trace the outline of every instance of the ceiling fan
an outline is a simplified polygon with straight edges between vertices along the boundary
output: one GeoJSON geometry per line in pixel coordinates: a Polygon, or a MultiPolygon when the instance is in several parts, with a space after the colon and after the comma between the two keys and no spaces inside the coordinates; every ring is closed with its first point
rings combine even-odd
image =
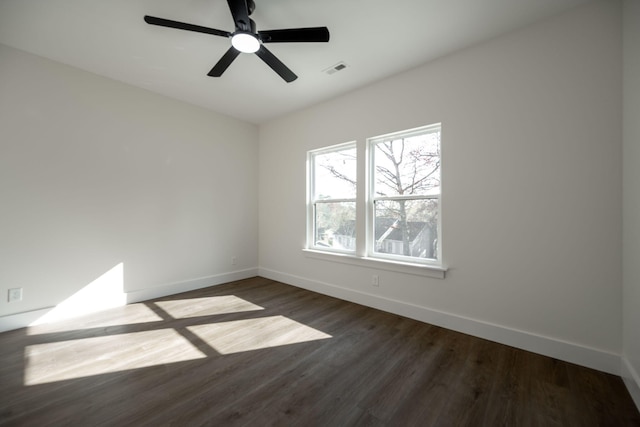
{"type": "Polygon", "coordinates": [[[145,15],[144,20],[149,24],[208,34],[230,38],[232,45],[207,75],[213,77],[220,77],[240,53],[254,53],[261,59],[288,83],[293,81],[298,77],[263,45],[267,43],[298,42],[329,42],[329,30],[325,27],[317,27],[256,31],[256,23],[248,17],[253,13],[255,6],[254,0],[227,0],[235,25],[235,31],[231,32],[145,15]]]}

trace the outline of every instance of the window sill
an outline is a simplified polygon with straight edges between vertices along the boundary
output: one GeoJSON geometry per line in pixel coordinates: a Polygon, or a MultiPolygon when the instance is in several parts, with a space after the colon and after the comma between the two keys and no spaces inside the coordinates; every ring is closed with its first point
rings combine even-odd
{"type": "Polygon", "coordinates": [[[444,279],[447,268],[439,266],[414,263],[408,263],[376,258],[364,257],[349,254],[326,252],[308,249],[302,249],[306,257],[328,261],[384,270],[402,273],[422,276],[440,279],[444,279]]]}

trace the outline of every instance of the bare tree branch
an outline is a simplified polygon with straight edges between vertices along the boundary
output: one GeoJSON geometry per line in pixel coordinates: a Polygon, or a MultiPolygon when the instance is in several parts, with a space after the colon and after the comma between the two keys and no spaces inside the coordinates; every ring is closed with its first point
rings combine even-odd
{"type": "Polygon", "coordinates": [[[334,166],[326,165],[322,165],[326,170],[330,172],[333,176],[337,178],[348,182],[354,186],[356,186],[356,181],[348,177],[337,170],[334,166]]]}

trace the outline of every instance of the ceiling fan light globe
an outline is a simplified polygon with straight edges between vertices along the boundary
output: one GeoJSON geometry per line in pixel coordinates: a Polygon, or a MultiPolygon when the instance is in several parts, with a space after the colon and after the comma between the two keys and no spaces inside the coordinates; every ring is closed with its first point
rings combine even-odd
{"type": "Polygon", "coordinates": [[[255,53],[260,47],[260,43],[258,39],[253,34],[249,33],[240,32],[235,34],[231,37],[231,42],[233,47],[239,51],[245,53],[255,53]]]}

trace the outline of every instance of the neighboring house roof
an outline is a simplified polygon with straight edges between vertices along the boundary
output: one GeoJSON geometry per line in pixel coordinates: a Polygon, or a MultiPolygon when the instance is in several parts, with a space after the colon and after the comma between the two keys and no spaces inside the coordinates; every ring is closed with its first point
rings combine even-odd
{"type": "MultiPolygon", "coordinates": [[[[377,218],[375,222],[375,236],[376,240],[380,239],[394,224],[396,222],[396,218],[377,218]]],[[[414,222],[408,221],[409,241],[413,241],[424,228],[427,223],[425,222],[414,222]]],[[[401,228],[393,228],[391,232],[387,236],[384,240],[392,240],[401,241],[403,240],[401,228]]]]}
{"type": "MultiPolygon", "coordinates": [[[[377,218],[375,225],[375,239],[377,240],[391,228],[397,219],[395,218],[377,218]]],[[[412,222],[408,222],[409,234],[409,240],[413,241],[424,228],[427,223],[418,221],[412,222]]],[[[355,234],[355,221],[348,221],[341,227],[334,234],[352,236],[355,234]]],[[[384,240],[391,240],[402,241],[402,231],[398,228],[394,228],[387,236],[384,240]]]]}

